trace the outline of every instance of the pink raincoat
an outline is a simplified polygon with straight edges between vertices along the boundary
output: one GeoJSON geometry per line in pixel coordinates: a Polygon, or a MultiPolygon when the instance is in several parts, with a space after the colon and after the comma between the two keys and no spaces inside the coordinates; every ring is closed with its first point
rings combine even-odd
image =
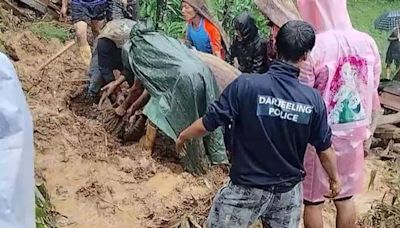
{"type": "MultiPolygon", "coordinates": [[[[363,151],[363,141],[368,139],[370,135],[369,127],[372,116],[372,111],[380,109],[379,99],[377,91],[381,70],[381,63],[379,53],[375,41],[368,35],[353,29],[347,10],[346,0],[297,0],[298,8],[303,19],[313,25],[317,33],[316,44],[308,59],[301,67],[300,81],[319,90],[326,104],[328,115],[328,120],[333,132],[333,146],[336,151],[339,175],[342,183],[342,191],[337,198],[343,198],[359,193],[362,188],[364,156],[363,151]]],[[[307,173],[304,183],[304,199],[311,202],[325,201],[323,195],[329,193],[329,185],[328,178],[313,148],[309,147],[306,153],[304,165],[307,173]]]]}

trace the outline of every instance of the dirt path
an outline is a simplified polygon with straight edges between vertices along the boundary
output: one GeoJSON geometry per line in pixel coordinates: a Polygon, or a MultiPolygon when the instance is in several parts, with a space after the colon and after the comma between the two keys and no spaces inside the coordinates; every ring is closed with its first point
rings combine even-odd
{"type": "MultiPolygon", "coordinates": [[[[45,182],[55,208],[62,215],[59,219],[60,227],[157,227],[184,214],[194,213],[200,221],[204,221],[212,195],[227,177],[221,170],[215,169],[203,177],[196,177],[184,172],[179,165],[166,159],[156,159],[149,151],[145,151],[136,145],[123,147],[117,143],[107,134],[97,121],[75,116],[67,107],[68,96],[81,84],[77,80],[85,78],[85,68],[80,63],[73,49],[65,53],[42,72],[36,72],[36,68],[50,56],[63,46],[55,40],[49,42],[40,40],[29,32],[6,34],[6,39],[15,49],[20,61],[15,63],[34,118],[35,128],[36,169],[45,182]]],[[[360,213],[368,210],[372,201],[380,198],[384,194],[378,187],[359,198],[360,213]]],[[[328,227],[333,227],[332,212],[330,208],[326,214],[328,227]]],[[[381,165],[369,160],[366,172],[381,165]]]]}

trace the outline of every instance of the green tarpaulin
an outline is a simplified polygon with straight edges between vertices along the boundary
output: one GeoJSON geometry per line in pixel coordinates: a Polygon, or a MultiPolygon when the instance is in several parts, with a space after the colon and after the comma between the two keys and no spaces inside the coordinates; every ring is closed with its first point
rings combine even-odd
{"type": "MultiPolygon", "coordinates": [[[[135,76],[140,81],[152,97],[144,109],[144,112],[151,121],[163,132],[172,139],[176,140],[180,132],[196,120],[204,115],[209,105],[218,97],[220,92],[215,80],[210,69],[181,42],[165,35],[154,31],[153,26],[148,22],[139,22],[132,28],[130,40],[125,45],[123,49],[123,59],[135,76]]],[[[220,128],[203,139],[195,139],[190,141],[187,145],[187,154],[182,160],[183,165],[189,172],[200,173],[204,173],[210,164],[220,164],[227,163],[227,158],[223,141],[223,135],[220,128]]]]}

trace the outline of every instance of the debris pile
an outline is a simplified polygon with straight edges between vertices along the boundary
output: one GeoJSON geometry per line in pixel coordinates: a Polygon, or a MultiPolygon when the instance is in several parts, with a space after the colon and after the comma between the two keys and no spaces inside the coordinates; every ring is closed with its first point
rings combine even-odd
{"type": "MultiPolygon", "coordinates": [[[[400,82],[396,81],[381,82],[380,89],[380,95],[381,103],[385,110],[385,114],[380,119],[371,145],[372,151],[381,161],[386,161],[387,165],[384,178],[389,188],[385,193],[382,199],[374,204],[368,214],[360,220],[361,227],[372,228],[387,228],[385,227],[395,228],[400,227],[400,111],[400,82]]],[[[374,185],[374,183],[377,172],[376,170],[371,173],[369,185],[370,187],[374,185]]]]}
{"type": "Polygon", "coordinates": [[[6,9],[11,11],[16,16],[22,17],[29,20],[32,20],[39,16],[46,16],[48,15],[52,17],[58,17],[61,7],[61,1],[55,0],[2,0],[0,3],[0,8],[6,9]]]}
{"type": "Polygon", "coordinates": [[[389,163],[388,170],[385,178],[387,183],[388,183],[389,189],[384,195],[381,201],[375,203],[371,208],[368,214],[362,218],[360,222],[363,226],[361,227],[372,228],[396,228],[400,227],[400,161],[389,163]]]}

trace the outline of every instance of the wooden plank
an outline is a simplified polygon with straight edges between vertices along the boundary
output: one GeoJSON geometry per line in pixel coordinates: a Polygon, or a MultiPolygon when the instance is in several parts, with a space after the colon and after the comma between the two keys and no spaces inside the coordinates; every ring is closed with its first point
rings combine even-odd
{"type": "Polygon", "coordinates": [[[398,96],[394,94],[386,92],[384,92],[380,95],[380,99],[381,103],[384,107],[398,111],[400,111],[400,96],[398,96]]]}
{"type": "Polygon", "coordinates": [[[66,51],[72,47],[76,44],[76,41],[72,41],[66,45],[59,51],[51,57],[43,64],[39,67],[37,71],[40,71],[41,70],[52,62],[56,59],[66,51]]]}
{"type": "Polygon", "coordinates": [[[44,14],[45,12],[46,14],[47,10],[48,7],[46,2],[43,2],[39,0],[18,0],[20,1],[31,7],[36,10],[44,14]]]}
{"type": "Polygon", "coordinates": [[[0,3],[3,3],[3,6],[8,9],[12,10],[14,15],[19,16],[21,16],[32,20],[33,18],[29,15],[14,4],[11,1],[7,0],[0,0],[0,3]]]}
{"type": "Polygon", "coordinates": [[[378,125],[395,124],[400,122],[400,111],[399,113],[386,115],[380,116],[378,121],[378,125]]]}
{"type": "Polygon", "coordinates": [[[400,96],[400,81],[392,80],[394,81],[386,82],[384,87],[383,90],[385,92],[395,95],[400,96]]]}
{"type": "Polygon", "coordinates": [[[49,1],[48,3],[48,7],[52,9],[58,13],[60,12],[60,7],[53,3],[54,2],[49,1]]]}

